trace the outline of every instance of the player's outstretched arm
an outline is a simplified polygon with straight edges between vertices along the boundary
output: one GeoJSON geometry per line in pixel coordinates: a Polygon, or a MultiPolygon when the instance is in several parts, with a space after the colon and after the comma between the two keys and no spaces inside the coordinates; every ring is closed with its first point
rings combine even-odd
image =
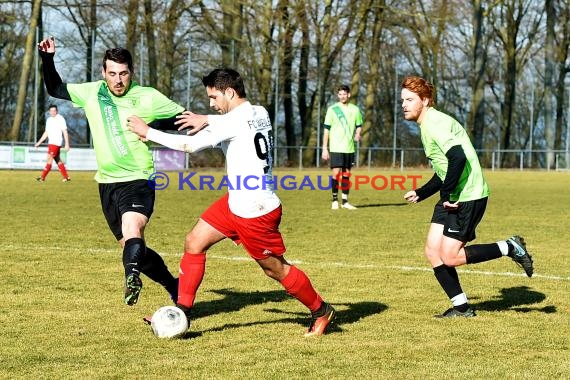
{"type": "Polygon", "coordinates": [[[184,151],[190,153],[197,152],[203,149],[213,147],[220,142],[212,133],[206,132],[196,136],[190,136],[167,133],[149,127],[143,120],[136,116],[130,116],[127,120],[127,125],[129,129],[140,137],[157,143],[174,150],[184,151]]]}
{"type": "Polygon", "coordinates": [[[72,100],[65,84],[62,80],[55,67],[54,60],[53,58],[56,50],[54,37],[49,37],[49,38],[42,40],[38,45],[39,54],[42,61],[42,69],[44,81],[48,94],[54,97],[67,100],[72,100]]]}
{"type": "Polygon", "coordinates": [[[173,131],[177,131],[179,127],[175,124],[177,120],[177,115],[172,117],[164,119],[159,119],[152,121],[149,125],[151,128],[164,131],[165,130],[173,131]]]}

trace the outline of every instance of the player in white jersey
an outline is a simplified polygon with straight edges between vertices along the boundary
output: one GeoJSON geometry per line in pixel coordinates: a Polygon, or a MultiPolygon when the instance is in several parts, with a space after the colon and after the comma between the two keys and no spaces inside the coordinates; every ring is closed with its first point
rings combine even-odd
{"type": "Polygon", "coordinates": [[[200,115],[185,111],[177,123],[182,129],[206,127],[192,136],[184,136],[165,133],[148,127],[139,117],[129,117],[128,127],[140,136],[173,149],[189,152],[195,152],[221,144],[226,157],[229,191],[206,210],[185,239],[185,251],[180,264],[179,290],[177,306],[184,310],[187,316],[194,304],[195,297],[204,275],[207,250],[216,243],[229,237],[237,244],[243,244],[248,253],[260,266],[267,276],[280,282],[288,293],[305,305],[312,313],[311,323],[305,336],[322,335],[336,314],[334,308],[323,300],[313,287],[307,275],[295,266],[288,263],[284,258],[285,248],[279,228],[282,212],[280,201],[272,188],[272,159],[271,155],[273,140],[271,123],[267,112],[263,107],[252,105],[247,99],[243,81],[239,73],[231,69],[216,69],[202,79],[212,106],[220,115],[200,115]]]}
{"type": "Polygon", "coordinates": [[[37,181],[44,182],[51,169],[52,163],[55,159],[63,179],[62,182],[66,182],[70,181],[65,165],[60,156],[61,145],[65,142],[64,149],[66,152],[70,150],[69,140],[65,118],[59,114],[57,106],[53,104],[49,106],[49,112],[50,116],[46,119],[46,126],[43,134],[35,145],[36,149],[48,138],[48,151],[46,164],[40,176],[36,178],[37,181]]]}

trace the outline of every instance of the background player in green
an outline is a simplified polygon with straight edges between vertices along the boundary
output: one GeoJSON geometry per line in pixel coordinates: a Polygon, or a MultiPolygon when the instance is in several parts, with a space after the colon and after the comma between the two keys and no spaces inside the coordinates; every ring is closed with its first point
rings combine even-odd
{"type": "MultiPolygon", "coordinates": [[[[349,182],[350,173],[354,160],[355,142],[360,141],[360,135],[362,123],[362,115],[359,108],[355,105],[349,102],[350,96],[350,88],[345,85],[341,85],[337,90],[338,102],[328,108],[325,117],[322,150],[322,159],[326,161],[330,159],[330,166],[332,170],[332,204],[331,208],[334,210],[339,208],[338,198],[339,182],[339,176],[341,176],[343,185],[349,182]]],[[[357,208],[348,203],[349,187],[341,185],[342,191],[342,208],[353,210],[357,208]]]]}
{"type": "Polygon", "coordinates": [[[516,236],[493,243],[466,246],[466,243],[475,239],[475,230],[485,212],[489,191],[477,155],[465,130],[456,120],[434,108],[435,91],[433,85],[421,77],[411,76],[403,79],[401,94],[402,107],[405,119],[417,122],[420,128],[421,138],[425,153],[434,168],[435,174],[426,184],[416,190],[409,191],[403,197],[410,202],[417,203],[440,191],[440,198],[434,210],[424,252],[433,269],[436,278],[454,306],[436,317],[475,317],[475,311],[469,306],[466,294],[462,290],[455,267],[466,264],[473,264],[508,256],[524,269],[529,278],[533,273],[533,261],[526,249],[525,243],[522,237],[516,236]]]}
{"type": "Polygon", "coordinates": [[[95,179],[99,184],[100,199],[104,215],[111,230],[123,249],[123,262],[125,270],[125,291],[124,300],[127,305],[133,305],[137,302],[142,287],[141,272],[166,288],[174,302],[176,302],[178,283],[169,271],[160,255],[145,245],[144,230],[153,212],[155,197],[155,190],[148,178],[155,171],[152,154],[147,143],[140,141],[137,135],[129,131],[126,125],[128,117],[135,114],[147,122],[162,119],[173,118],[184,109],[153,88],[140,86],[132,80],[133,70],[132,56],[128,50],[121,48],[107,49],[102,64],[102,80],[87,83],[73,84],[63,83],[55,67],[53,58],[55,54],[55,40],[51,37],[42,41],[38,44],[46,89],[51,96],[72,101],[74,105],[84,109],[92,135],[98,168],[95,179]]]}

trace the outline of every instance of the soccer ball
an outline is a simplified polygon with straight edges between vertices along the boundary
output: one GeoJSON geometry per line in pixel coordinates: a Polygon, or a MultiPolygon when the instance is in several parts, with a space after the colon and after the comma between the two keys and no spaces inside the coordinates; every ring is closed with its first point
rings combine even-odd
{"type": "Polygon", "coordinates": [[[151,328],[154,334],[159,338],[180,338],[187,332],[189,325],[187,318],[183,311],[179,308],[174,306],[162,306],[152,315],[151,322],[151,328]]]}

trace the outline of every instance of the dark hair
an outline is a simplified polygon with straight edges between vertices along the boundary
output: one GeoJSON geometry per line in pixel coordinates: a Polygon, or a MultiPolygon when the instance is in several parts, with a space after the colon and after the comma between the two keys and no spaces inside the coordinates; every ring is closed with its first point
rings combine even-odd
{"type": "Polygon", "coordinates": [[[114,47],[116,48],[107,49],[103,58],[103,67],[106,71],[106,61],[109,60],[121,64],[126,64],[131,72],[133,72],[133,62],[131,53],[127,49],[120,47],[114,47]]]}
{"type": "Polygon", "coordinates": [[[50,104],[48,108],[48,110],[52,108],[55,108],[57,111],[58,109],[57,105],[53,104],[50,104]]]}
{"type": "Polygon", "coordinates": [[[350,87],[347,85],[341,85],[337,88],[337,92],[344,91],[348,93],[352,92],[350,91],[350,87]]]}
{"type": "Polygon", "coordinates": [[[418,76],[408,76],[403,80],[401,85],[402,89],[406,89],[417,94],[421,100],[428,99],[428,106],[433,107],[435,103],[435,89],[433,85],[429,82],[423,78],[418,76]]]}
{"type": "Polygon", "coordinates": [[[244,83],[242,78],[240,74],[236,71],[232,69],[228,68],[222,68],[214,70],[207,75],[202,78],[202,82],[205,87],[210,87],[223,92],[228,88],[232,88],[240,98],[246,98],[246,92],[244,83]]]}

